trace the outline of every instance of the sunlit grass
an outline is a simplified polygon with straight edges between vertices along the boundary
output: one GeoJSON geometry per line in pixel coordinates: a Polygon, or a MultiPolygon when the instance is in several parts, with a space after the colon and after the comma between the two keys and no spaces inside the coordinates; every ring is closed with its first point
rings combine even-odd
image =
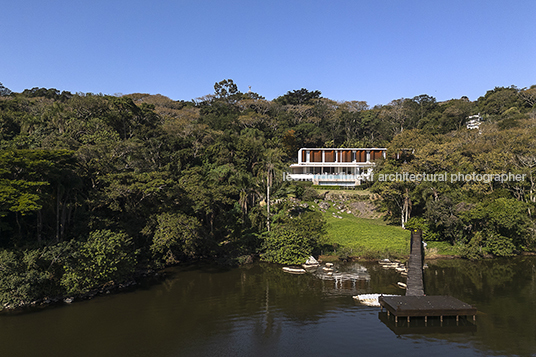
{"type": "Polygon", "coordinates": [[[409,244],[410,232],[399,227],[389,225],[381,219],[368,219],[355,217],[354,215],[345,213],[340,213],[332,207],[323,214],[327,222],[327,236],[328,244],[339,246],[339,250],[344,250],[345,254],[349,254],[353,256],[358,256],[374,258],[385,257],[395,257],[409,254],[409,244]],[[333,213],[343,218],[334,217],[333,213]]]}
{"type": "Polygon", "coordinates": [[[457,247],[453,246],[448,242],[441,241],[443,242],[427,242],[427,244],[428,252],[433,255],[435,254],[440,255],[459,255],[460,253],[457,247]]]}

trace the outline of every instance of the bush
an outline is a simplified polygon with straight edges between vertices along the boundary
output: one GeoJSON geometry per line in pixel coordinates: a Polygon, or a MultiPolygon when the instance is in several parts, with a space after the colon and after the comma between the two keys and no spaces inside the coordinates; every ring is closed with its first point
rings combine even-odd
{"type": "Polygon", "coordinates": [[[514,254],[515,246],[512,241],[512,239],[496,234],[491,234],[487,239],[486,248],[487,251],[495,256],[513,256],[514,254]]]}
{"type": "Polygon", "coordinates": [[[423,234],[423,241],[437,241],[441,240],[440,234],[436,232],[432,232],[428,224],[424,218],[420,217],[412,217],[405,223],[405,228],[409,230],[416,229],[420,229],[423,234]]]}
{"type": "Polygon", "coordinates": [[[465,258],[473,260],[482,258],[485,252],[483,249],[483,243],[484,239],[481,232],[477,232],[471,239],[468,243],[460,246],[460,255],[465,258]]]}
{"type": "Polygon", "coordinates": [[[32,254],[27,252],[22,253],[17,253],[10,251],[4,250],[0,252],[0,301],[3,306],[13,306],[22,305],[33,300],[35,296],[39,295],[36,290],[43,280],[48,278],[47,274],[43,274],[34,268],[32,260],[33,260],[32,254]]]}
{"type": "Polygon", "coordinates": [[[150,248],[153,254],[157,256],[157,264],[162,265],[176,264],[181,257],[194,257],[198,254],[199,246],[201,224],[196,218],[179,213],[163,213],[157,217],[158,223],[153,239],[153,243],[150,248]]]}
{"type": "Polygon", "coordinates": [[[306,201],[312,201],[319,198],[319,194],[312,186],[312,182],[294,182],[290,187],[290,193],[293,193],[296,198],[306,201]]]}
{"type": "Polygon", "coordinates": [[[313,201],[320,198],[320,196],[316,190],[314,188],[310,187],[305,187],[305,189],[301,198],[302,200],[307,201],[313,201]]]}
{"type": "Polygon", "coordinates": [[[19,306],[24,305],[36,300],[49,296],[62,294],[63,290],[58,282],[63,273],[62,263],[72,254],[73,246],[70,242],[64,242],[59,244],[44,247],[39,249],[20,251],[12,251],[4,250],[0,251],[0,304],[4,306],[19,306]]]}
{"type": "Polygon", "coordinates": [[[269,262],[284,264],[303,264],[310,255],[312,248],[306,238],[298,233],[297,231],[291,231],[284,229],[278,229],[268,233],[265,243],[265,248],[266,252],[262,255],[262,259],[269,262]]]}
{"type": "Polygon", "coordinates": [[[470,210],[465,212],[461,215],[466,227],[471,227],[472,231],[469,237],[470,240],[466,247],[471,247],[477,245],[483,249],[485,253],[489,253],[495,256],[509,256],[513,255],[516,249],[521,250],[533,243],[532,229],[533,225],[527,213],[529,207],[527,203],[518,201],[513,199],[499,198],[493,201],[480,203],[470,210]]]}
{"type": "Polygon", "coordinates": [[[307,212],[295,217],[288,217],[281,223],[274,227],[273,231],[267,234],[264,243],[264,252],[260,257],[265,261],[283,264],[301,264],[321,246],[325,232],[325,221],[321,213],[317,212],[307,212]]]}
{"type": "Polygon", "coordinates": [[[61,279],[61,283],[69,293],[82,293],[103,284],[110,282],[118,282],[124,280],[133,273],[136,263],[135,253],[133,247],[132,239],[124,233],[116,233],[109,230],[100,230],[91,232],[87,241],[83,243],[80,249],[65,266],[65,273],[61,279]]]}

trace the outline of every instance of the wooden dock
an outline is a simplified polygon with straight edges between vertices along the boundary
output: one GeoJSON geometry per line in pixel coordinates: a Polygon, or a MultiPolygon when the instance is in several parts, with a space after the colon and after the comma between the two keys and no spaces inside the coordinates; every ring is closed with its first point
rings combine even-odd
{"type": "Polygon", "coordinates": [[[395,318],[395,324],[400,316],[406,318],[409,324],[411,317],[424,317],[425,325],[430,317],[439,317],[442,325],[444,316],[455,316],[458,323],[460,316],[472,316],[474,321],[477,312],[476,308],[453,297],[449,296],[426,296],[424,292],[423,267],[424,257],[424,252],[422,242],[422,232],[419,230],[412,230],[411,235],[411,244],[407,282],[406,296],[391,296],[393,297],[381,296],[379,299],[381,310],[386,309],[388,317],[392,314],[395,318]]]}
{"type": "Polygon", "coordinates": [[[411,230],[411,237],[410,254],[409,258],[407,281],[406,296],[424,296],[423,264],[424,262],[424,253],[422,241],[422,232],[419,230],[411,230]]]}
{"type": "Polygon", "coordinates": [[[379,299],[381,310],[386,309],[389,317],[390,313],[395,316],[395,322],[398,322],[398,317],[405,317],[409,323],[411,317],[424,317],[426,322],[429,317],[439,317],[441,322],[445,316],[455,316],[457,321],[462,316],[472,316],[474,321],[477,312],[476,308],[453,297],[449,296],[392,296],[394,297],[381,296],[379,299]]]}
{"type": "Polygon", "coordinates": [[[457,321],[452,318],[445,318],[442,322],[437,318],[426,320],[421,318],[417,319],[413,319],[409,322],[405,319],[403,319],[399,322],[394,320],[394,319],[387,311],[378,312],[378,318],[393,332],[397,335],[412,334],[437,334],[460,333],[473,333],[477,331],[477,327],[475,323],[467,319],[460,319],[457,321]]]}

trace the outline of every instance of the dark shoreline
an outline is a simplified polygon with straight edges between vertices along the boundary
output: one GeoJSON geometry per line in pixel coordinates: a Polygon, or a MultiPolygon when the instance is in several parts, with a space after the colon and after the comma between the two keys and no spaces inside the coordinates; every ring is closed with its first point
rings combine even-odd
{"type": "MultiPolygon", "coordinates": [[[[105,295],[131,292],[143,287],[151,286],[160,282],[168,276],[167,269],[173,267],[179,266],[186,267],[190,265],[201,263],[197,260],[194,262],[187,262],[168,266],[158,270],[149,269],[136,272],[132,277],[120,283],[111,282],[81,294],[70,294],[47,297],[15,306],[6,306],[0,307],[0,315],[5,314],[16,314],[37,312],[42,309],[88,300],[105,295]]],[[[441,260],[464,259],[463,257],[454,255],[434,255],[429,257],[425,257],[425,260],[441,260]]],[[[341,262],[338,255],[322,255],[318,257],[319,262],[341,262]]],[[[236,267],[251,264],[257,261],[257,259],[250,259],[245,264],[235,265],[237,264],[230,265],[227,260],[225,265],[220,261],[216,260],[211,262],[224,267],[236,267]]],[[[377,258],[364,258],[363,257],[348,257],[347,261],[357,262],[361,261],[370,262],[381,260],[377,258]]],[[[536,256],[536,252],[523,252],[510,258],[522,256],[536,256]]],[[[494,259],[492,256],[484,259],[494,259]]],[[[403,257],[402,260],[407,259],[407,257],[403,257]]]]}
{"type": "Polygon", "coordinates": [[[99,296],[133,291],[141,287],[148,286],[158,283],[166,276],[164,269],[157,271],[148,269],[143,271],[136,272],[133,276],[126,280],[119,283],[110,282],[84,293],[78,294],[69,294],[46,297],[32,301],[28,303],[21,304],[14,306],[9,305],[0,307],[0,314],[14,314],[37,311],[49,307],[66,304],[70,304],[74,302],[89,300],[99,296]]]}

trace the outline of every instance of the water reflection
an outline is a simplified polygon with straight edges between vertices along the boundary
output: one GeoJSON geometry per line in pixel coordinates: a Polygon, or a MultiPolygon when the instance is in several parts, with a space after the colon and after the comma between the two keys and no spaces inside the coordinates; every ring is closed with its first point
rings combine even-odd
{"type": "Polygon", "coordinates": [[[397,335],[412,334],[418,334],[422,335],[427,334],[440,334],[463,333],[473,333],[477,331],[477,325],[465,317],[458,320],[454,317],[444,317],[442,322],[439,317],[435,318],[429,318],[426,320],[423,318],[411,318],[409,322],[403,318],[396,320],[393,315],[388,315],[386,311],[378,312],[378,318],[392,331],[397,335]]]}
{"type": "Polygon", "coordinates": [[[505,259],[489,260],[473,262],[461,260],[453,260],[437,261],[430,265],[430,269],[425,271],[426,287],[428,294],[445,294],[454,296],[477,307],[478,345],[483,349],[489,352],[520,355],[534,355],[536,351],[536,326],[533,322],[536,318],[536,257],[520,257],[515,259],[505,259]]]}
{"type": "MultiPolygon", "coordinates": [[[[428,262],[429,268],[425,272],[427,294],[450,295],[478,307],[476,331],[460,331],[450,334],[413,330],[408,334],[398,334],[379,320],[379,309],[359,305],[352,300],[353,295],[370,293],[403,294],[395,284],[402,279],[396,271],[383,269],[375,262],[360,263],[369,278],[341,281],[323,280],[311,274],[295,275],[283,273],[280,266],[261,264],[229,269],[207,265],[173,268],[164,282],[131,292],[103,297],[34,313],[0,316],[0,350],[2,356],[199,356],[258,355],[262,356],[335,355],[393,355],[423,354],[472,356],[477,355],[530,355],[536,353],[536,273],[534,256],[515,259],[475,262],[456,260],[428,262]]],[[[354,265],[340,265],[335,268],[340,272],[364,270],[354,265]]]]}

